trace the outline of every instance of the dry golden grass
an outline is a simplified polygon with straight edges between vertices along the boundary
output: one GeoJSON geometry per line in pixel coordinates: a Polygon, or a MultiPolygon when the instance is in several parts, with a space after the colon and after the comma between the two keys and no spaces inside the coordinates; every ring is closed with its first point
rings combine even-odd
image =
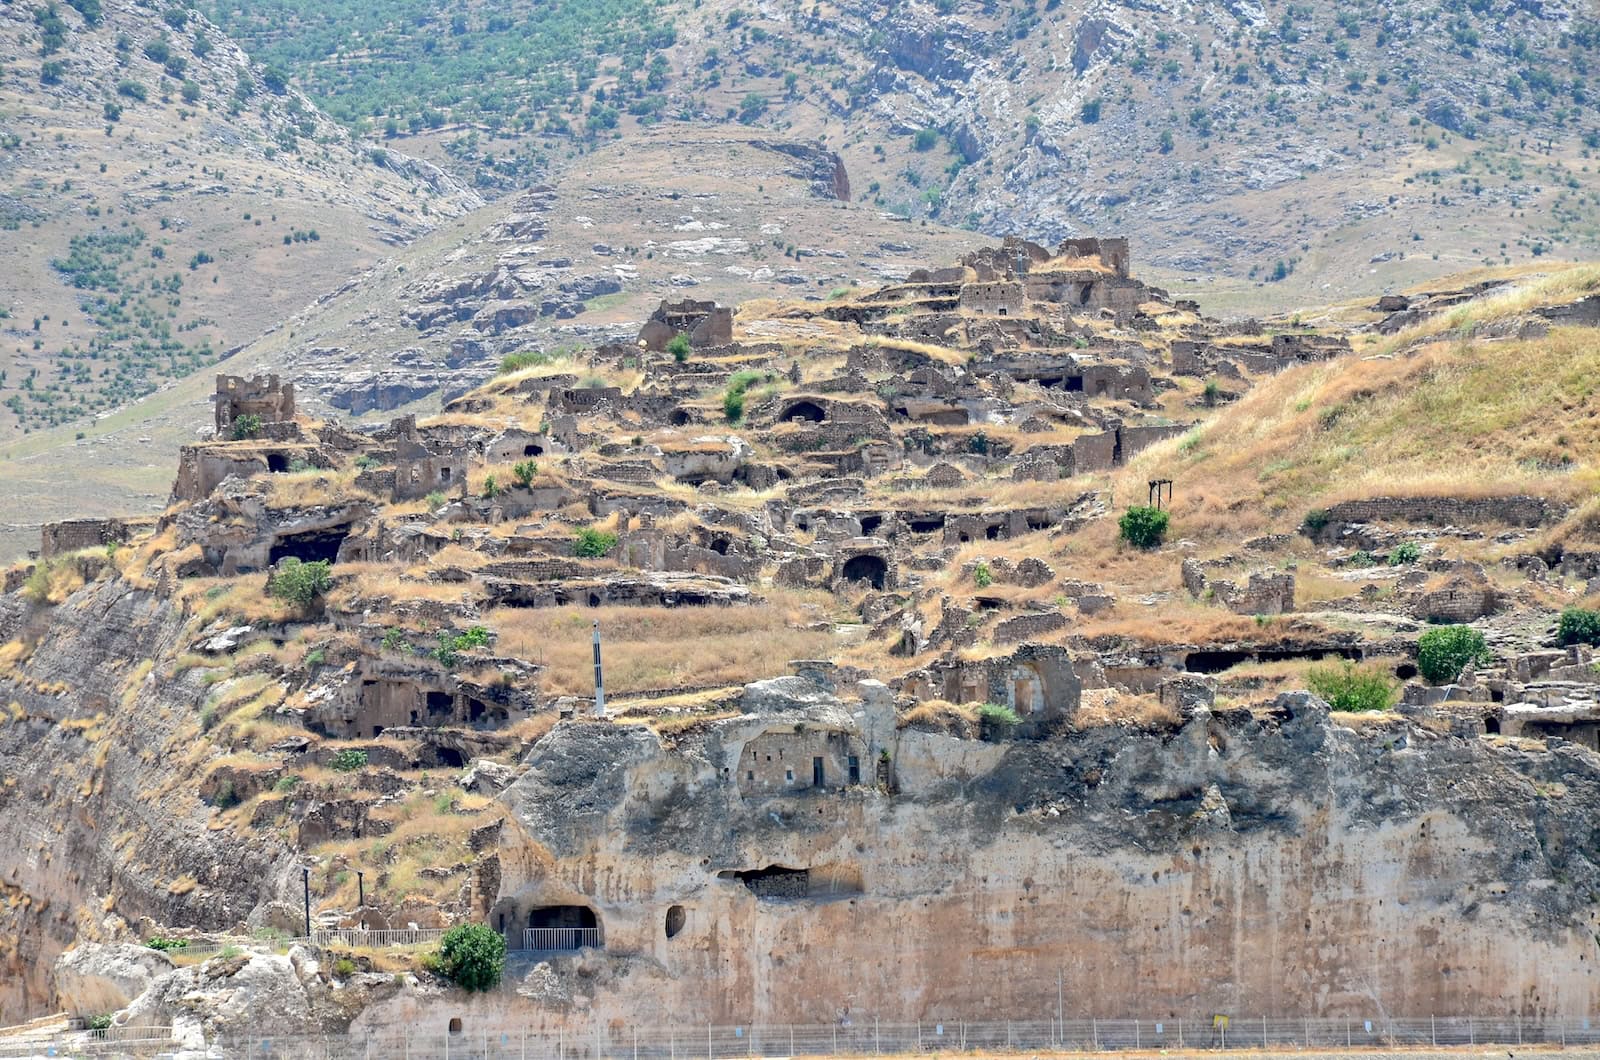
{"type": "Polygon", "coordinates": [[[1171,730],[1181,725],[1183,719],[1174,708],[1162,704],[1154,693],[1133,695],[1101,690],[1094,694],[1085,693],[1073,723],[1081,730],[1115,724],[1127,724],[1142,730],[1159,731],[1171,730]]]}
{"type": "Polygon", "coordinates": [[[788,673],[788,660],[831,656],[835,645],[832,632],[812,632],[794,627],[816,619],[799,606],[782,602],[736,607],[681,607],[672,609],[622,606],[594,608],[525,609],[502,608],[485,615],[485,624],[499,632],[498,650],[542,665],[541,690],[549,694],[591,694],[593,689],[592,622],[599,620],[603,634],[607,692],[617,695],[667,688],[738,684],[788,673]]]}
{"type": "Polygon", "coordinates": [[[1600,453],[1600,346],[1582,329],[1558,329],[1542,340],[1433,344],[1403,356],[1360,360],[1350,358],[1292,369],[1266,381],[1212,422],[1187,436],[1142,452],[1116,479],[1121,496],[1141,496],[1146,478],[1171,477],[1179,483],[1173,513],[1174,530],[1188,538],[1238,540],[1264,531],[1294,529],[1309,508],[1345,499],[1385,494],[1479,496],[1526,492],[1563,499],[1587,497],[1600,482],[1594,460],[1600,453]]]}
{"type": "MultiPolygon", "coordinates": [[[[1399,331],[1379,348],[1390,353],[1427,337],[1445,335],[1490,322],[1515,318],[1538,308],[1570,302],[1600,289],[1600,264],[1585,263],[1560,266],[1538,273],[1511,274],[1514,282],[1508,287],[1469,301],[1409,328],[1399,331]]],[[[1477,280],[1457,277],[1454,281],[1464,286],[1477,280]]]]}

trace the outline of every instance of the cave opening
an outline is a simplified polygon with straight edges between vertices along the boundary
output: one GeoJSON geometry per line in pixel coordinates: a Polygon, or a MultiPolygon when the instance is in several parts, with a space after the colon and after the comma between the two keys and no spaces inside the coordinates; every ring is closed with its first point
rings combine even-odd
{"type": "Polygon", "coordinates": [[[744,870],[724,870],[717,873],[719,880],[738,881],[759,898],[804,898],[810,893],[810,869],[795,869],[780,865],[771,865],[760,869],[744,870]]]}
{"type": "Polygon", "coordinates": [[[780,421],[789,421],[824,422],[826,418],[825,410],[815,402],[801,400],[793,403],[787,407],[779,417],[780,421]]]}
{"type": "Polygon", "coordinates": [[[323,529],[281,536],[276,539],[269,552],[269,565],[275,565],[284,558],[295,558],[303,562],[325,561],[331,564],[336,562],[341,546],[351,531],[351,525],[347,523],[323,529]]]}
{"type": "Polygon", "coordinates": [[[689,412],[680,408],[672,410],[668,417],[669,425],[675,427],[681,427],[689,424],[691,418],[689,412]]]}
{"type": "Polygon", "coordinates": [[[842,573],[845,580],[852,582],[868,582],[874,590],[883,590],[886,584],[888,569],[886,561],[876,555],[864,554],[853,557],[844,564],[842,573]]]}
{"type": "Polygon", "coordinates": [[[588,947],[601,946],[600,922],[594,910],[586,906],[576,905],[554,905],[533,908],[528,914],[524,940],[524,949],[539,951],[573,951],[588,947]]]}
{"type": "Polygon", "coordinates": [[[287,455],[280,453],[270,453],[266,456],[269,473],[286,473],[289,469],[289,461],[287,455]]]}
{"type": "Polygon", "coordinates": [[[683,929],[686,923],[686,913],[684,907],[680,905],[671,905],[667,911],[665,921],[665,932],[668,939],[675,938],[683,929]]]}
{"type": "Polygon", "coordinates": [[[883,523],[883,516],[879,515],[865,515],[861,517],[861,527],[863,536],[874,536],[881,527],[883,523]]]}

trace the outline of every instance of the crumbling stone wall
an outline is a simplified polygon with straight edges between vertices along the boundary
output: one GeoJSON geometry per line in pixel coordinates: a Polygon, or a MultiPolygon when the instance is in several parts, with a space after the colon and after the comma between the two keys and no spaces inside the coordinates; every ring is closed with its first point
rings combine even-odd
{"type": "Polygon", "coordinates": [[[1521,527],[1536,527],[1558,521],[1566,515],[1566,506],[1546,498],[1528,495],[1480,497],[1411,497],[1397,496],[1368,498],[1338,503],[1326,508],[1327,533],[1342,525],[1377,522],[1402,522],[1435,526],[1497,524],[1521,527]]]}
{"type": "Polygon", "coordinates": [[[1012,317],[1021,315],[1024,308],[1024,296],[1021,284],[1014,282],[965,283],[961,288],[959,305],[961,309],[979,314],[1012,317]]]}
{"type": "Polygon", "coordinates": [[[216,433],[219,438],[231,438],[235,420],[244,415],[257,415],[263,424],[293,420],[296,413],[293,384],[281,382],[276,374],[247,378],[223,374],[217,377],[214,412],[216,433]]]}
{"type": "Polygon", "coordinates": [[[674,304],[664,300],[639,332],[639,341],[646,349],[657,352],[664,351],[673,337],[680,333],[688,336],[691,345],[697,348],[729,345],[733,339],[733,312],[731,308],[718,306],[714,301],[683,300],[674,304]]]}

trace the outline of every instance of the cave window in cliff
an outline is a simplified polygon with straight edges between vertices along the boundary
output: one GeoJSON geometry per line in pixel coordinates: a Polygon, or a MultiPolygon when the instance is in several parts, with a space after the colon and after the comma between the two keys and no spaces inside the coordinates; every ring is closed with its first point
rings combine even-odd
{"type": "Polygon", "coordinates": [[[843,576],[846,581],[855,582],[868,582],[873,589],[881,590],[885,589],[888,567],[886,561],[875,555],[865,554],[856,556],[846,562],[843,568],[843,576]]]}
{"type": "Polygon", "coordinates": [[[270,473],[286,473],[289,469],[289,461],[287,455],[280,453],[271,453],[267,455],[267,465],[270,473]]]}
{"type": "Polygon", "coordinates": [[[806,869],[794,869],[779,865],[773,865],[765,868],[753,870],[725,870],[718,873],[718,879],[738,881],[759,898],[804,898],[810,894],[810,871],[806,869]]]}
{"type": "Polygon", "coordinates": [[[459,1017],[452,1017],[448,1023],[448,1033],[452,1035],[459,1035],[463,1033],[463,1020],[459,1017]]]}
{"type": "Polygon", "coordinates": [[[1485,730],[1486,734],[1501,734],[1501,725],[1499,717],[1489,716],[1484,719],[1485,730]]]}
{"type": "Polygon", "coordinates": [[[436,747],[435,753],[441,768],[460,769],[467,767],[466,757],[459,751],[454,748],[446,747],[436,747]]]}
{"type": "Polygon", "coordinates": [[[1084,377],[1080,375],[1077,376],[1068,376],[1065,380],[1065,390],[1068,392],[1084,392],[1084,377]]]}
{"type": "Polygon", "coordinates": [[[530,457],[540,456],[544,454],[544,450],[542,446],[535,444],[529,444],[523,447],[523,456],[530,457]]]}
{"type": "Polygon", "coordinates": [[[587,906],[561,905],[534,908],[529,912],[527,928],[524,937],[524,949],[538,951],[572,951],[601,945],[599,921],[594,911],[587,906]]]}
{"type": "Polygon", "coordinates": [[[730,540],[727,537],[719,536],[713,539],[710,544],[710,550],[720,555],[726,556],[731,546],[730,540]]]}
{"type": "Polygon", "coordinates": [[[278,537],[270,549],[268,565],[275,565],[284,558],[295,558],[303,562],[325,561],[331,563],[336,561],[341,547],[351,530],[350,524],[342,524],[337,526],[278,537]]]}
{"type": "Polygon", "coordinates": [[[690,414],[681,408],[672,410],[668,417],[669,425],[675,427],[682,427],[690,424],[690,414]]]}
{"type": "Polygon", "coordinates": [[[883,522],[883,516],[879,515],[861,516],[861,527],[863,536],[874,536],[881,527],[883,522]]]}
{"type": "Polygon", "coordinates": [[[858,756],[851,754],[848,758],[848,782],[852,785],[860,785],[860,765],[858,756]]]}
{"type": "Polygon", "coordinates": [[[1086,306],[1090,304],[1094,289],[1094,283],[1085,283],[1080,290],[1078,301],[1080,306],[1086,306]]]}
{"type": "Polygon", "coordinates": [[[826,421],[825,409],[813,402],[807,401],[798,401],[787,407],[779,417],[780,422],[801,421],[818,423],[826,421]]]}
{"type": "Polygon", "coordinates": [[[686,913],[682,905],[671,905],[667,911],[665,921],[665,932],[668,939],[676,937],[684,928],[686,921],[686,913]]]}
{"type": "Polygon", "coordinates": [[[915,533],[931,533],[943,529],[945,522],[945,518],[942,514],[920,518],[915,518],[909,521],[909,529],[915,533]]]}
{"type": "Polygon", "coordinates": [[[450,693],[439,691],[428,691],[426,695],[426,706],[429,716],[440,715],[447,715],[451,713],[454,707],[454,698],[450,693]]]}

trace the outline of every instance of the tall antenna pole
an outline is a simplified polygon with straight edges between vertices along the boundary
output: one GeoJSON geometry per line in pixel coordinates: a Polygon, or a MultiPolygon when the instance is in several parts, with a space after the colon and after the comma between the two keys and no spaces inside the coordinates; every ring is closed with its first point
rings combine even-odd
{"type": "Polygon", "coordinates": [[[603,674],[601,655],[601,637],[599,623],[596,619],[593,624],[593,650],[595,697],[594,717],[603,719],[605,715],[605,708],[603,674]]]}

